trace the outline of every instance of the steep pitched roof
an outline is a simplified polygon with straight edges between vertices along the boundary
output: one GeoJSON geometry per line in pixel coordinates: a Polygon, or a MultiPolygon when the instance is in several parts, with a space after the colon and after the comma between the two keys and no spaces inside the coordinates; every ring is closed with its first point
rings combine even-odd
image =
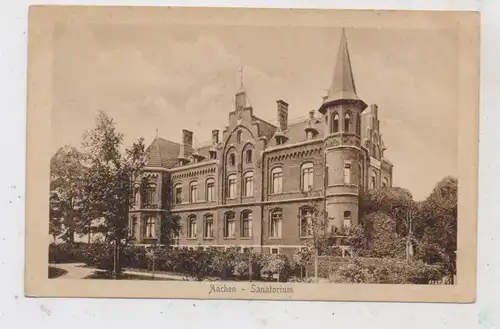
{"type": "Polygon", "coordinates": [[[311,125],[318,131],[318,138],[322,138],[324,135],[325,126],[322,118],[314,118],[312,121],[308,118],[302,118],[292,122],[288,124],[288,128],[285,134],[288,138],[287,144],[291,144],[306,141],[306,136],[305,129],[311,121],[311,125]]]}
{"type": "Polygon", "coordinates": [[[265,136],[268,140],[272,138],[277,128],[276,126],[254,115],[253,115],[251,120],[259,122],[258,128],[258,132],[259,136],[265,136]]]}
{"type": "Polygon", "coordinates": [[[179,153],[180,148],[180,144],[160,138],[155,138],[155,139],[146,150],[148,157],[146,165],[149,167],[160,167],[169,169],[174,167],[178,163],[177,157],[179,153]]]}
{"type": "MultiPolygon", "coordinates": [[[[353,75],[347,40],[344,29],[342,29],[342,33],[337,55],[335,67],[331,85],[328,91],[328,95],[324,98],[323,103],[324,105],[342,100],[351,101],[356,101],[361,102],[365,109],[367,105],[359,98],[356,92],[356,88],[353,75]]],[[[320,112],[324,112],[324,108],[322,105],[320,112]]]]}

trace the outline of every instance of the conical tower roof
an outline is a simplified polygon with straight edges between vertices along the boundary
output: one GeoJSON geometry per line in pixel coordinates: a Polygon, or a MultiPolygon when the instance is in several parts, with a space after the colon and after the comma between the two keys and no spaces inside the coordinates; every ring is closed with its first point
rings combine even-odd
{"type": "Polygon", "coordinates": [[[345,29],[342,29],[342,33],[339,46],[331,85],[328,91],[328,95],[323,100],[323,104],[320,109],[320,112],[324,113],[326,106],[333,103],[346,102],[360,102],[363,108],[368,107],[358,96],[356,92],[356,88],[352,69],[345,29]]]}

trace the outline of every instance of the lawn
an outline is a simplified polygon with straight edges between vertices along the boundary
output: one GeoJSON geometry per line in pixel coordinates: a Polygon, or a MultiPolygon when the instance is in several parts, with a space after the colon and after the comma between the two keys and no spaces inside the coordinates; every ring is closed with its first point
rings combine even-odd
{"type": "MultiPolygon", "coordinates": [[[[151,276],[147,276],[130,274],[122,274],[116,279],[119,280],[146,280],[153,281],[151,280],[158,281],[176,281],[172,279],[161,278],[157,277],[152,278],[151,276]]],[[[104,272],[96,272],[84,278],[85,279],[111,280],[115,279],[108,273],[104,272]]]]}
{"type": "Polygon", "coordinates": [[[49,266],[48,269],[48,278],[51,279],[60,277],[68,273],[66,270],[54,267],[49,266]]]}

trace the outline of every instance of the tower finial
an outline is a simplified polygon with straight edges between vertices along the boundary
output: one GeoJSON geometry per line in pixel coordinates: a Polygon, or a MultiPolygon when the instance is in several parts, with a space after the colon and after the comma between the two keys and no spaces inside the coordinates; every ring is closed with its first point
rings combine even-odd
{"type": "Polygon", "coordinates": [[[159,132],[158,128],[156,128],[156,137],[157,139],[159,135],[158,131],[159,132]]]}
{"type": "Polygon", "coordinates": [[[239,70],[240,76],[240,89],[243,89],[243,66],[240,66],[239,70]]]}

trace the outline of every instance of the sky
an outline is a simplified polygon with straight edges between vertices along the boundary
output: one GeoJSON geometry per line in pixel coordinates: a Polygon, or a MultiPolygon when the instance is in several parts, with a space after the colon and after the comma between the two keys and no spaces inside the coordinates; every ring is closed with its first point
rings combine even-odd
{"type": "MultiPolygon", "coordinates": [[[[115,119],[118,131],[124,133],[126,146],[141,136],[150,144],[158,131],[159,137],[180,142],[182,128],[194,131],[195,143],[201,144],[211,139],[211,129],[223,129],[228,123],[228,113],[233,110],[234,95],[240,84],[239,68],[243,66],[243,81],[256,115],[272,123],[276,123],[276,100],[282,99],[289,103],[289,119],[307,117],[309,110],[317,110],[331,82],[341,31],[335,27],[229,26],[141,24],[84,24],[67,22],[57,26],[54,32],[53,95],[51,118],[51,146],[53,152],[65,144],[80,146],[83,131],[94,128],[96,112],[101,109],[115,119]]],[[[458,42],[456,31],[447,29],[345,28],[358,96],[368,104],[378,104],[381,133],[387,149],[385,156],[394,164],[393,185],[409,189],[417,200],[424,199],[440,179],[448,175],[457,175],[458,131],[458,42]]]]}

